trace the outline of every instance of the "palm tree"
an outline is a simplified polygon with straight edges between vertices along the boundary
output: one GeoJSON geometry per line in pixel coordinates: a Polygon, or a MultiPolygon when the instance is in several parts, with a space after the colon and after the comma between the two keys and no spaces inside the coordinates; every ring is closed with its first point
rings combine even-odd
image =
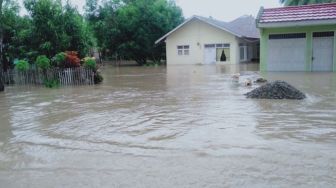
{"type": "Polygon", "coordinates": [[[280,3],[284,4],[286,6],[294,6],[303,5],[314,4],[325,3],[329,3],[336,2],[336,0],[280,0],[280,3]]]}

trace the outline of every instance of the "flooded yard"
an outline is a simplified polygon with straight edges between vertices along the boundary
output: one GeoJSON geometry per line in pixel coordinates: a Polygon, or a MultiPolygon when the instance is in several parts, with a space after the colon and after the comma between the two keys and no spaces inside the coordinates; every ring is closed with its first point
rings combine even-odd
{"type": "Polygon", "coordinates": [[[282,100],[278,101],[247,99],[242,95],[255,87],[246,87],[232,80],[231,74],[243,71],[258,71],[257,65],[245,65],[240,67],[230,66],[182,66],[160,67],[117,67],[107,66],[103,68],[104,81],[103,85],[55,89],[7,87],[6,93],[0,93],[0,187],[8,188],[15,187],[70,187],[192,187],[336,187],[336,73],[268,73],[263,76],[270,80],[285,80],[307,94],[307,99],[300,101],[282,100]]]}

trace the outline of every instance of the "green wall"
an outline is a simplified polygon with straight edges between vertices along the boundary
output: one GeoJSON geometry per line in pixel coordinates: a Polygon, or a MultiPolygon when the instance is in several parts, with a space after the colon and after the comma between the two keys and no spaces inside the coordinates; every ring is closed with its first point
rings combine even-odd
{"type": "MultiPolygon", "coordinates": [[[[306,61],[306,71],[310,72],[312,69],[313,37],[313,32],[333,31],[335,32],[334,43],[334,55],[335,53],[336,54],[336,24],[335,25],[331,25],[309,26],[288,27],[280,28],[260,28],[261,39],[260,40],[260,71],[267,71],[268,45],[268,39],[270,34],[275,34],[296,33],[306,33],[306,61]]],[[[336,72],[336,55],[332,58],[334,59],[334,67],[333,71],[336,72]]]]}

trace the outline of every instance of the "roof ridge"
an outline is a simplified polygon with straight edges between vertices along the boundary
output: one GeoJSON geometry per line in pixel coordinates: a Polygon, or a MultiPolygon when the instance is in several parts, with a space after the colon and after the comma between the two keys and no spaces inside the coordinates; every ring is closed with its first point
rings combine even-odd
{"type": "Polygon", "coordinates": [[[336,7],[336,2],[332,3],[320,3],[305,5],[289,6],[280,7],[272,8],[264,8],[264,10],[272,10],[287,9],[294,9],[299,8],[312,7],[316,7],[330,5],[335,5],[336,7]]]}
{"type": "Polygon", "coordinates": [[[208,17],[196,15],[192,16],[195,17],[197,17],[209,20],[212,20],[224,23],[229,23],[212,17],[208,17]]]}

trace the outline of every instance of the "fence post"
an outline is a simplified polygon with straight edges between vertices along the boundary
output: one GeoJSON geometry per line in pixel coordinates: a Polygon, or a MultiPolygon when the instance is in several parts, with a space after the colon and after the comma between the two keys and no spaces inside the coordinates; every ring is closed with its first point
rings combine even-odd
{"type": "Polygon", "coordinates": [[[93,70],[82,67],[75,67],[73,68],[61,69],[57,68],[48,70],[45,75],[42,70],[35,69],[31,69],[26,71],[19,71],[15,69],[9,70],[5,72],[0,70],[0,82],[9,84],[26,85],[44,85],[44,78],[48,80],[53,79],[58,80],[60,85],[64,86],[68,86],[93,85],[94,83],[94,75],[93,70]]]}

